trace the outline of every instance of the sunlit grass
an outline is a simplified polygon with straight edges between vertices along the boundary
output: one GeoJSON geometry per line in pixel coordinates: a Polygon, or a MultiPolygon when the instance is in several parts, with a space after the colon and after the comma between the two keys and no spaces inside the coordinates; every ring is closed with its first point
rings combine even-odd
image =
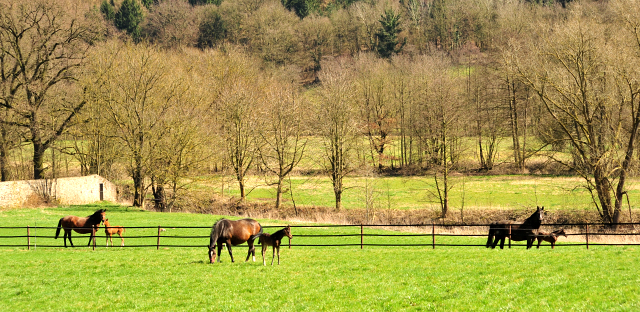
{"type": "MultiPolygon", "coordinates": [[[[133,311],[213,310],[218,311],[331,311],[396,310],[493,311],[501,310],[542,311],[574,310],[587,311],[632,311],[640,309],[640,277],[635,270],[640,264],[639,247],[562,247],[527,250],[523,247],[501,250],[492,250],[481,247],[363,247],[294,247],[290,249],[283,247],[281,251],[281,265],[263,267],[259,252],[257,261],[245,263],[246,247],[235,247],[236,263],[231,263],[225,250],[222,255],[223,263],[209,264],[205,248],[104,248],[48,248],[0,247],[0,306],[6,311],[133,311]]],[[[40,226],[54,224],[60,216],[67,214],[87,215],[97,208],[107,207],[109,220],[126,226],[177,225],[209,225],[220,216],[187,214],[153,213],[106,205],[42,209],[22,209],[0,212],[0,226],[23,226],[31,220],[37,220],[40,226]]],[[[337,228],[293,228],[294,243],[304,239],[295,235],[337,231],[337,228]]],[[[309,242],[319,243],[326,238],[303,238],[309,242]]],[[[285,224],[276,220],[262,220],[263,224],[285,224]]],[[[87,235],[78,236],[81,242],[86,243],[87,235]]],[[[197,243],[206,244],[206,239],[197,239],[197,243]]],[[[385,231],[366,229],[377,234],[385,231]]],[[[131,229],[129,235],[135,235],[135,229],[131,229]]],[[[62,247],[61,239],[55,242],[62,247]]]]}

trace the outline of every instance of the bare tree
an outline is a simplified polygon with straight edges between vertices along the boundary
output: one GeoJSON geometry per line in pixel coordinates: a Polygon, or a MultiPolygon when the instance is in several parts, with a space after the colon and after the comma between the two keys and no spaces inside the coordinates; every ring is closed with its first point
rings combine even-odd
{"type": "Polygon", "coordinates": [[[255,70],[257,66],[245,57],[241,55],[228,60],[224,71],[228,74],[222,82],[224,86],[220,93],[215,106],[220,115],[220,127],[219,132],[224,143],[227,161],[234,170],[240,191],[241,200],[246,199],[246,177],[257,156],[259,140],[258,127],[258,112],[257,107],[264,102],[264,96],[261,92],[262,83],[258,74],[255,70]]]}
{"type": "Polygon", "coordinates": [[[262,140],[259,150],[259,155],[263,165],[270,172],[276,176],[276,210],[281,206],[284,180],[301,161],[308,141],[304,136],[304,104],[296,89],[290,85],[274,83],[267,92],[265,104],[262,109],[263,110],[259,134],[262,140]]]}
{"type": "Polygon", "coordinates": [[[343,179],[353,168],[350,158],[355,151],[358,135],[358,130],[355,116],[356,112],[353,90],[349,83],[348,75],[350,70],[344,62],[337,62],[324,65],[320,77],[323,84],[315,99],[315,113],[316,117],[314,131],[322,138],[324,149],[324,168],[330,174],[335,198],[335,209],[340,211],[342,195],[344,188],[343,179]]]}
{"type": "Polygon", "coordinates": [[[15,118],[2,120],[3,123],[27,129],[26,140],[33,145],[33,179],[42,179],[45,169],[43,162],[46,150],[59,138],[86,104],[82,91],[76,84],[80,68],[84,62],[91,42],[96,38],[96,27],[88,24],[82,16],[73,15],[78,9],[68,10],[54,2],[37,0],[30,2],[3,1],[0,5],[0,106],[12,112],[15,118]]]}
{"type": "Polygon", "coordinates": [[[98,83],[86,86],[92,93],[92,98],[105,113],[107,121],[114,131],[111,135],[121,143],[126,165],[134,184],[134,206],[142,206],[147,185],[145,181],[159,163],[158,158],[165,156],[159,151],[174,129],[173,120],[182,116],[174,110],[187,105],[194,105],[185,97],[191,85],[182,73],[184,67],[177,65],[179,56],[172,57],[152,47],[108,42],[103,49],[95,53],[92,63],[92,69],[97,77],[98,83]]]}
{"type": "Polygon", "coordinates": [[[573,160],[569,162],[559,158],[554,158],[584,178],[586,188],[590,191],[594,203],[604,222],[619,223],[626,178],[631,164],[640,122],[640,89],[637,82],[640,77],[636,71],[626,69],[638,63],[637,58],[627,56],[636,55],[640,48],[636,27],[630,27],[619,43],[615,37],[605,35],[617,32],[618,26],[604,23],[592,15],[586,19],[579,8],[565,24],[553,28],[557,31],[544,34],[547,39],[531,49],[535,53],[533,59],[520,59],[516,64],[520,76],[536,93],[553,121],[562,134],[546,133],[550,140],[561,140],[568,143],[573,160]],[[627,48],[629,42],[636,44],[634,49],[627,48]]]}

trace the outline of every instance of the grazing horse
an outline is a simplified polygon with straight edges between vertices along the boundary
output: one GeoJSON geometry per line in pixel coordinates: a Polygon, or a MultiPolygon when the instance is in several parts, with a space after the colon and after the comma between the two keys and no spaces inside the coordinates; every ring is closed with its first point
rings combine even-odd
{"type": "Polygon", "coordinates": [[[536,233],[540,226],[544,215],[544,207],[537,207],[536,211],[522,223],[514,223],[510,221],[497,221],[490,224],[490,227],[486,247],[495,248],[500,239],[500,248],[503,249],[505,240],[510,234],[510,240],[519,241],[527,240],[527,249],[531,248],[536,238],[536,233]],[[512,231],[509,233],[509,228],[512,231]]]}
{"type": "Polygon", "coordinates": [[[122,226],[111,226],[108,220],[109,219],[105,219],[104,224],[105,228],[106,240],[106,245],[108,248],[110,240],[113,247],[112,236],[113,234],[117,234],[120,236],[121,240],[121,247],[125,246],[124,245],[124,240],[122,235],[125,231],[125,228],[122,226]]]}
{"type": "Polygon", "coordinates": [[[56,240],[58,238],[61,228],[65,230],[64,237],[64,241],[65,249],[67,246],[66,241],[67,237],[72,247],[75,247],[72,242],[71,237],[71,229],[81,234],[91,233],[89,240],[88,246],[90,245],[91,241],[94,237],[94,231],[96,231],[100,223],[104,222],[105,218],[105,213],[106,209],[100,209],[95,212],[91,215],[86,217],[66,216],[60,219],[57,228],[55,238],[56,240]]]}
{"type": "MultiPolygon", "coordinates": [[[[249,249],[246,261],[248,261],[250,256],[253,255],[253,261],[255,261],[255,249],[253,243],[256,237],[263,233],[261,225],[256,220],[250,219],[244,219],[233,221],[224,218],[219,220],[213,225],[210,236],[209,252],[210,263],[215,262],[216,258],[221,252],[223,244],[226,244],[231,258],[231,261],[234,262],[231,246],[234,246],[248,241],[249,249]],[[217,254],[215,250],[217,244],[217,254]]],[[[219,256],[217,262],[221,262],[219,256]]]]}
{"type": "Polygon", "coordinates": [[[561,230],[557,230],[550,233],[544,232],[538,232],[538,234],[536,237],[538,242],[537,247],[538,248],[539,248],[542,241],[546,241],[551,243],[551,246],[553,250],[555,246],[555,244],[559,236],[562,236],[567,237],[566,233],[565,233],[564,229],[559,229],[561,230]]]}
{"type": "Polygon", "coordinates": [[[265,254],[266,250],[268,246],[273,246],[273,250],[271,266],[272,265],[275,257],[276,250],[277,250],[278,260],[278,265],[280,264],[279,257],[279,251],[281,243],[282,237],[287,236],[290,241],[292,237],[289,224],[288,226],[272,234],[264,233],[260,234],[259,238],[259,242],[262,246],[262,251],[263,263],[266,267],[265,254]]]}

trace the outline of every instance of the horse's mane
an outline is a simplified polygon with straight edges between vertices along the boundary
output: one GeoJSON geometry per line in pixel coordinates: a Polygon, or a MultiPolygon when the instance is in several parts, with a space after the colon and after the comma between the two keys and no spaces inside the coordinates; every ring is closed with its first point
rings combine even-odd
{"type": "MultiPolygon", "coordinates": [[[[537,208],[536,212],[535,212],[523,222],[522,226],[531,226],[536,229],[540,227],[541,223],[540,216],[544,208],[537,207],[537,208]]],[[[521,228],[525,228],[523,227],[521,226],[521,228]]]]}
{"type": "Polygon", "coordinates": [[[216,243],[219,237],[227,235],[230,229],[228,220],[224,218],[222,218],[215,222],[212,228],[210,236],[210,243],[209,247],[212,248],[216,243]]]}
{"type": "Polygon", "coordinates": [[[101,220],[102,222],[102,216],[100,215],[106,211],[103,209],[99,209],[91,215],[86,217],[89,219],[87,220],[90,224],[97,223],[95,224],[100,223],[101,220]]]}

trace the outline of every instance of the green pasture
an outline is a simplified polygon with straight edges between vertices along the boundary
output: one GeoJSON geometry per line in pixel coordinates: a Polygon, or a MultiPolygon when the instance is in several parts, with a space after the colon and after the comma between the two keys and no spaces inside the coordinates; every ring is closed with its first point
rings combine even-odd
{"type": "MultiPolygon", "coordinates": [[[[246,247],[233,248],[237,263],[231,263],[225,250],[222,255],[223,263],[209,264],[205,247],[184,248],[176,247],[107,248],[101,243],[95,251],[86,247],[66,248],[0,247],[0,308],[9,311],[132,311],[370,311],[470,311],[637,311],[640,307],[639,247],[632,246],[558,247],[527,250],[523,247],[501,250],[489,250],[483,247],[364,247],[297,247],[281,249],[281,265],[263,266],[258,252],[258,261],[245,263],[246,247]]],[[[111,223],[132,227],[161,225],[168,230],[161,235],[208,235],[208,229],[174,229],[170,226],[209,226],[220,216],[173,213],[156,213],[103,204],[97,205],[36,209],[0,210],[0,226],[25,226],[37,221],[38,226],[55,226],[59,218],[67,214],[88,215],[98,208],[106,208],[111,223]]],[[[326,237],[295,237],[302,234],[324,234],[346,230],[341,228],[293,228],[293,243],[323,244],[326,237]]],[[[62,244],[62,240],[42,237],[37,244],[62,244]]],[[[76,235],[76,245],[86,245],[89,235],[76,235]]],[[[263,225],[285,225],[281,220],[260,220],[263,225]]],[[[195,245],[207,245],[207,239],[187,239],[195,245]]],[[[125,236],[141,235],[134,227],[125,232],[125,236]]],[[[483,242],[483,238],[470,238],[460,238],[467,242],[483,242]]],[[[124,237],[128,245],[137,244],[136,239],[124,237]]],[[[365,229],[366,233],[399,233],[365,229]]],[[[355,239],[348,237],[331,240],[337,242],[355,239]]],[[[365,236],[365,243],[379,238],[365,236]]],[[[11,243],[26,238],[9,238],[11,243]]],[[[5,236],[9,230],[4,228],[0,235],[5,236]]],[[[348,229],[356,234],[359,229],[348,229]]]]}
{"type": "MultiPolygon", "coordinates": [[[[555,210],[567,209],[572,210],[595,209],[590,195],[583,187],[584,181],[576,177],[513,175],[487,176],[456,176],[451,177],[450,205],[454,211],[461,209],[522,209],[540,206],[555,210]]],[[[344,180],[346,188],[343,194],[343,205],[344,209],[365,208],[365,202],[373,203],[373,208],[410,209],[439,209],[438,200],[434,195],[436,191],[433,177],[348,177],[344,180]]],[[[291,180],[291,191],[283,195],[284,203],[291,204],[293,199],[297,205],[334,207],[334,196],[332,186],[328,176],[293,176],[291,180]]],[[[256,201],[275,201],[275,188],[267,184],[263,178],[253,177],[248,180],[248,199],[256,201]]],[[[636,178],[626,181],[632,208],[639,208],[635,199],[640,193],[640,180],[636,178]]],[[[224,195],[240,196],[236,182],[227,178],[224,190],[224,195]]],[[[205,184],[214,192],[222,193],[222,178],[213,178],[205,184]]],[[[285,184],[289,189],[289,181],[285,184]]]]}

